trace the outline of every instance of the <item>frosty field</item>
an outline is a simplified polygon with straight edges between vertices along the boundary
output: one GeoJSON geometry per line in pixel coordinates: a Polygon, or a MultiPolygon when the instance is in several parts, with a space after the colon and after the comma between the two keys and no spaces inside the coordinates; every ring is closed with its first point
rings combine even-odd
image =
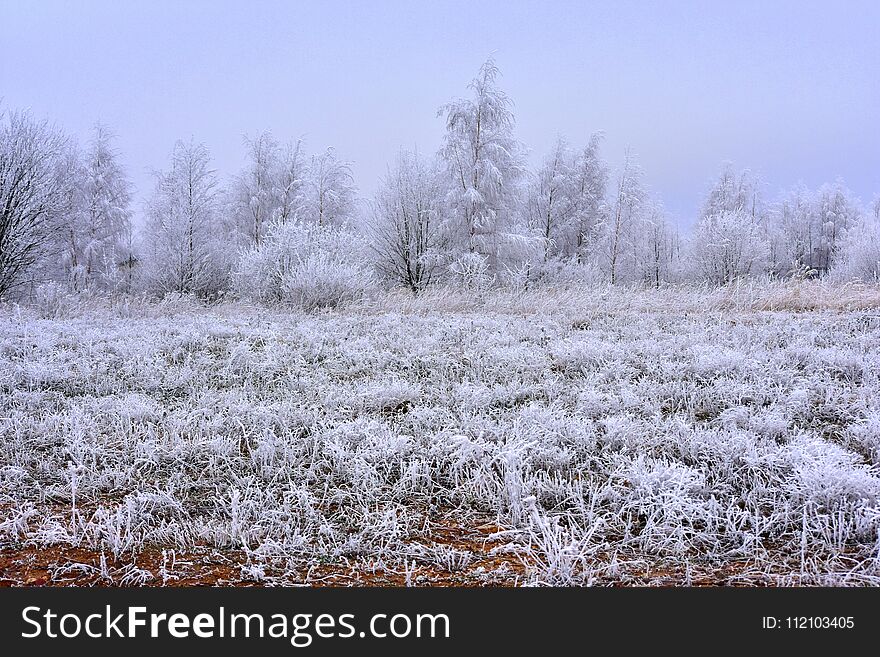
{"type": "Polygon", "coordinates": [[[511,293],[391,295],[339,311],[310,314],[229,303],[205,308],[187,300],[93,308],[0,308],[0,572],[3,583],[53,584],[616,585],[701,584],[789,585],[880,584],[880,291],[874,286],[833,290],[804,283],[804,289],[760,293],[602,290],[511,293]]]}

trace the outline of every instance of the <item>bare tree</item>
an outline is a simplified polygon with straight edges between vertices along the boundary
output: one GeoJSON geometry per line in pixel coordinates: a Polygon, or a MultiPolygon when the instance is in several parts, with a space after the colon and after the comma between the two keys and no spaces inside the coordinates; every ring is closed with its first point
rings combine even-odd
{"type": "Polygon", "coordinates": [[[722,165],[722,170],[718,178],[709,190],[701,212],[701,219],[726,213],[740,213],[751,217],[753,221],[757,221],[761,218],[762,209],[760,189],[760,180],[748,170],[740,172],[735,171],[732,163],[727,162],[722,165]]]}
{"type": "Polygon", "coordinates": [[[602,223],[606,209],[606,190],[608,179],[608,169],[599,154],[602,134],[594,134],[576,159],[573,171],[572,210],[570,218],[570,231],[573,235],[572,246],[574,250],[573,254],[580,263],[587,258],[597,236],[599,227],[602,223]]]}
{"type": "Polygon", "coordinates": [[[859,224],[862,218],[859,205],[840,180],[832,185],[824,185],[814,195],[803,185],[798,185],[780,202],[774,206],[769,215],[767,230],[771,240],[771,263],[776,273],[785,273],[797,267],[803,267],[817,275],[824,275],[834,267],[835,260],[848,231],[859,224]]]}
{"type": "Polygon", "coordinates": [[[637,255],[640,278],[646,285],[657,288],[673,279],[674,267],[680,251],[680,240],[678,232],[669,222],[660,202],[646,203],[645,215],[638,232],[637,255]]]}
{"type": "Polygon", "coordinates": [[[442,224],[442,196],[437,174],[416,153],[401,151],[395,165],[383,180],[373,205],[373,217],[370,228],[371,246],[374,252],[379,273],[387,279],[405,286],[416,293],[428,286],[437,276],[446,242],[442,224]]]}
{"type": "Polygon", "coordinates": [[[35,281],[40,275],[40,269],[58,249],[59,240],[60,214],[70,181],[60,164],[60,158],[66,147],[66,141],[62,135],[45,122],[36,122],[28,113],[12,112],[0,115],[0,297],[21,291],[22,287],[35,281]]]}
{"type": "Polygon", "coordinates": [[[592,249],[605,209],[605,195],[608,173],[598,154],[601,136],[593,135],[585,148],[579,152],[573,152],[563,138],[558,140],[551,155],[547,158],[530,185],[527,200],[527,216],[531,231],[538,234],[543,241],[545,262],[551,258],[574,259],[581,263],[592,249]]]}
{"type": "Polygon", "coordinates": [[[723,164],[721,173],[710,189],[705,200],[698,225],[690,245],[691,264],[697,276],[717,284],[726,284],[736,279],[762,273],[779,257],[778,246],[774,245],[760,191],[760,180],[748,170],[736,172],[730,162],[723,164]]]}
{"type": "Polygon", "coordinates": [[[816,202],[816,213],[819,225],[820,235],[820,248],[817,259],[816,268],[822,274],[827,273],[832,267],[848,230],[857,225],[861,219],[861,213],[857,202],[846,188],[840,179],[833,184],[822,186],[818,192],[816,202]]]}
{"type": "Polygon", "coordinates": [[[301,141],[292,142],[281,148],[270,132],[264,132],[255,137],[245,137],[248,157],[248,163],[239,175],[234,178],[225,196],[227,213],[224,225],[232,241],[244,248],[259,246],[273,223],[284,223],[305,213],[308,173],[307,163],[303,155],[301,141]]]}
{"type": "Polygon", "coordinates": [[[820,230],[815,217],[815,202],[810,192],[802,183],[792,189],[782,200],[774,205],[769,213],[767,229],[769,245],[769,268],[774,274],[785,275],[794,269],[804,267],[813,272],[818,264],[816,259],[820,230]]]}
{"type": "MultiPolygon", "coordinates": [[[[880,212],[874,212],[871,216],[863,218],[850,228],[842,239],[830,273],[832,278],[838,281],[860,280],[866,282],[876,283],[880,282],[880,212]]],[[[880,204],[875,203],[875,210],[880,210],[880,204]]]]}

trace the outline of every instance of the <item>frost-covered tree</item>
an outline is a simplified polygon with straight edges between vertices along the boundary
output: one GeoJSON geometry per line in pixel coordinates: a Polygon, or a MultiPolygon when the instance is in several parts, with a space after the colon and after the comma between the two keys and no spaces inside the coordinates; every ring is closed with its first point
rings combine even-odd
{"type": "Polygon", "coordinates": [[[642,168],[637,164],[633,154],[628,150],[617,179],[614,195],[608,215],[601,229],[601,256],[610,281],[613,284],[632,277],[635,269],[635,261],[638,238],[647,199],[647,194],[642,185],[642,168]]]}
{"type": "Polygon", "coordinates": [[[596,254],[592,253],[605,210],[605,190],[607,182],[607,171],[598,154],[600,135],[594,135],[586,147],[574,152],[563,138],[558,139],[553,150],[530,181],[526,193],[526,214],[529,233],[540,240],[544,265],[541,269],[549,271],[554,268],[546,266],[552,261],[572,261],[580,264],[596,254]]]}
{"type": "Polygon", "coordinates": [[[678,231],[670,223],[660,203],[650,202],[646,204],[644,216],[637,233],[636,250],[636,260],[640,281],[649,286],[659,288],[662,284],[670,282],[674,277],[680,250],[680,239],[678,231]]]}
{"type": "Polygon", "coordinates": [[[845,188],[842,182],[838,181],[832,185],[825,185],[814,195],[803,185],[797,186],[769,212],[768,233],[771,238],[771,268],[778,273],[786,273],[797,268],[805,268],[821,276],[833,268],[835,259],[848,230],[860,223],[861,215],[858,203],[845,188]]]}
{"type": "Polygon", "coordinates": [[[839,249],[830,273],[833,279],[843,281],[857,280],[865,282],[880,282],[880,217],[874,215],[859,222],[850,228],[840,242],[839,249]]]}
{"type": "Polygon", "coordinates": [[[278,176],[280,172],[280,161],[278,144],[269,132],[264,132],[254,137],[245,136],[244,140],[247,150],[248,161],[244,170],[233,180],[230,191],[230,213],[238,231],[245,239],[246,243],[255,245],[259,244],[279,204],[278,176]]]}
{"type": "Polygon", "coordinates": [[[794,188],[771,210],[767,227],[769,250],[769,269],[775,274],[784,275],[795,269],[806,268],[814,271],[816,266],[815,255],[819,240],[819,230],[814,214],[814,202],[811,194],[805,186],[801,184],[794,188]]]}
{"type": "Polygon", "coordinates": [[[601,134],[594,134],[575,160],[573,168],[572,211],[568,228],[573,236],[571,243],[573,254],[580,263],[591,257],[595,242],[606,211],[606,191],[608,180],[608,170],[600,155],[601,134]]]}
{"type": "Polygon", "coordinates": [[[307,183],[304,218],[321,226],[343,225],[351,218],[354,207],[356,192],[349,163],[338,159],[333,148],[329,148],[311,158],[307,183]]]}
{"type": "Polygon", "coordinates": [[[276,175],[277,187],[277,203],[274,220],[281,223],[285,223],[299,214],[303,207],[306,199],[307,163],[302,151],[302,139],[289,143],[280,153],[276,175]]]}
{"type": "Polygon", "coordinates": [[[131,232],[131,217],[130,213],[131,187],[113,144],[113,134],[105,125],[96,124],[88,148],[79,162],[70,162],[77,170],[76,196],[73,208],[64,229],[64,261],[69,282],[76,291],[111,286],[118,276],[117,270],[126,258],[126,248],[131,232]]]}
{"type": "Polygon", "coordinates": [[[704,202],[700,218],[702,219],[727,213],[738,213],[747,215],[758,221],[762,212],[762,205],[759,179],[747,169],[741,172],[735,171],[732,163],[726,162],[723,166],[720,175],[710,189],[704,202]]]}
{"type": "Polygon", "coordinates": [[[455,221],[454,234],[462,251],[487,258],[490,269],[497,269],[503,233],[513,222],[512,209],[522,168],[520,146],[513,136],[514,119],[509,98],[497,85],[498,69],[491,57],[481,68],[477,76],[469,85],[473,97],[454,101],[442,107],[438,113],[446,119],[446,132],[440,153],[447,173],[449,207],[455,221]]]}
{"type": "Polygon", "coordinates": [[[692,264],[698,277],[716,284],[723,285],[740,278],[756,275],[763,271],[769,252],[769,245],[759,225],[744,211],[723,211],[719,214],[703,218],[700,222],[691,242],[691,252],[692,264]]]}
{"type": "Polygon", "coordinates": [[[118,265],[110,282],[113,289],[118,292],[125,293],[130,293],[134,290],[136,275],[142,263],[139,246],[135,239],[134,229],[130,228],[120,244],[118,265]]]}
{"type": "MultiPolygon", "coordinates": [[[[227,229],[231,229],[231,239],[245,247],[259,245],[271,224],[278,222],[283,223],[306,213],[309,168],[303,152],[301,139],[281,147],[270,132],[264,132],[254,137],[244,137],[247,150],[247,164],[240,174],[234,178],[226,194],[227,229]]],[[[325,190],[325,198],[336,191],[331,189],[329,193],[325,190]]],[[[321,201],[315,201],[314,206],[319,207],[321,201]]],[[[321,193],[316,190],[315,199],[321,193]]]]}
{"type": "Polygon", "coordinates": [[[227,268],[221,244],[217,213],[217,182],[214,171],[210,167],[210,156],[205,145],[192,142],[178,142],[173,150],[170,170],[158,174],[154,195],[149,203],[147,231],[148,269],[146,274],[148,289],[158,295],[170,292],[189,293],[204,297],[218,293],[224,285],[227,268]]]}
{"type": "Polygon", "coordinates": [[[769,233],[760,188],[760,180],[748,170],[737,172],[731,163],[725,163],[718,178],[710,188],[703,205],[698,226],[691,240],[690,248],[691,264],[697,277],[718,284],[726,284],[736,279],[761,273],[769,267],[772,253],[774,261],[779,258],[778,247],[769,233]]]}
{"type": "Polygon", "coordinates": [[[0,113],[0,297],[21,292],[26,285],[35,283],[43,274],[50,257],[58,252],[62,212],[65,208],[65,198],[69,198],[72,184],[69,173],[62,164],[62,158],[67,148],[66,141],[62,134],[44,122],[35,121],[29,114],[20,112],[0,113]]]}
{"type": "Polygon", "coordinates": [[[552,152],[546,159],[529,186],[527,197],[527,215],[530,230],[541,239],[543,246],[543,257],[545,261],[565,253],[571,251],[572,226],[576,200],[574,196],[575,188],[575,157],[565,140],[559,137],[552,152]]]}
{"type": "Polygon", "coordinates": [[[373,205],[370,227],[370,245],[375,255],[377,271],[386,279],[406,287],[415,292],[422,290],[438,278],[443,263],[447,240],[443,222],[443,197],[438,172],[426,163],[416,152],[401,151],[395,164],[382,181],[373,205]]]}
{"type": "Polygon", "coordinates": [[[829,271],[832,266],[848,230],[860,222],[860,211],[858,203],[844,186],[843,182],[839,180],[833,184],[821,187],[817,194],[815,210],[819,229],[819,244],[815,269],[821,273],[829,271]]]}

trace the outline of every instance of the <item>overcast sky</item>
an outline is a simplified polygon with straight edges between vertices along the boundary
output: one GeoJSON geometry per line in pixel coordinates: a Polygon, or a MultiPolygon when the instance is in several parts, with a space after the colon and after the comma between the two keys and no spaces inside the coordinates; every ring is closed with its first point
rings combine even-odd
{"type": "Polygon", "coordinates": [[[208,144],[220,175],[229,177],[243,165],[242,135],[270,128],[279,139],[304,136],[312,151],[331,145],[352,162],[357,184],[369,196],[401,145],[432,153],[440,143],[443,125],[436,115],[439,105],[466,93],[466,85],[490,53],[502,71],[501,84],[514,101],[518,135],[537,163],[560,133],[579,145],[594,131],[605,131],[604,157],[615,166],[628,145],[639,157],[649,186],[682,225],[689,226],[708,184],[726,159],[761,173],[771,197],[800,181],[812,186],[840,177],[867,203],[880,188],[880,5],[877,1],[791,2],[639,2],[411,1],[211,2],[0,0],[0,95],[6,108],[28,108],[85,140],[96,119],[109,124],[118,135],[117,143],[141,200],[152,190],[151,170],[165,167],[175,139],[192,137],[208,144]]]}

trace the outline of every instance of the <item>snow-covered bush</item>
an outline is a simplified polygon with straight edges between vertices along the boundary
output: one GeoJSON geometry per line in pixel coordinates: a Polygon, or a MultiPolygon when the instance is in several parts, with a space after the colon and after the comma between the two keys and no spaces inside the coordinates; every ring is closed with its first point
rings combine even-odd
{"type": "Polygon", "coordinates": [[[242,257],[235,275],[235,286],[241,296],[267,303],[280,303],[300,307],[306,310],[335,306],[363,298],[374,286],[374,281],[360,243],[348,229],[292,221],[274,226],[259,246],[251,248],[242,257]]]}
{"type": "Polygon", "coordinates": [[[450,266],[450,272],[452,276],[454,285],[469,291],[476,291],[488,289],[494,283],[494,277],[490,272],[490,265],[487,257],[476,253],[466,253],[454,259],[450,266]]]}
{"type": "Polygon", "coordinates": [[[35,306],[40,316],[46,319],[58,319],[64,317],[74,304],[73,298],[61,284],[54,282],[49,282],[38,287],[35,291],[35,306]]]}
{"type": "Polygon", "coordinates": [[[539,281],[548,285],[567,287],[572,286],[597,287],[603,283],[604,277],[602,273],[594,263],[588,262],[579,262],[574,258],[551,260],[536,267],[536,276],[539,281]]]}

